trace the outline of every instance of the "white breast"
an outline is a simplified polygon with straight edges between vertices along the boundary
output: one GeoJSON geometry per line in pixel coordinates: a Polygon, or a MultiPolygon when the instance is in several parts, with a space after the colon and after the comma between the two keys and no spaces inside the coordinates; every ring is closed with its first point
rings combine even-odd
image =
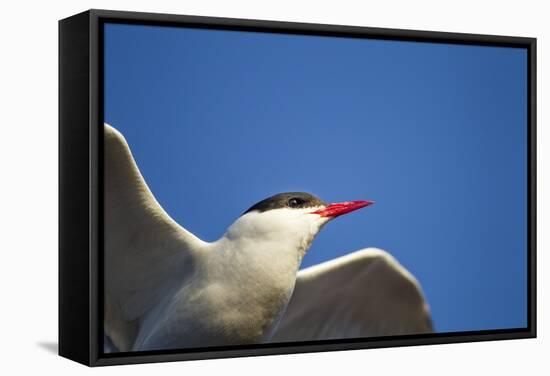
{"type": "Polygon", "coordinates": [[[297,272],[304,254],[323,223],[318,216],[308,213],[314,210],[276,209],[264,213],[253,212],[243,215],[232,225],[221,239],[206,246],[195,262],[195,274],[147,317],[134,348],[144,350],[179,347],[208,346],[265,342],[269,339],[284,311],[293,291],[297,272]]]}

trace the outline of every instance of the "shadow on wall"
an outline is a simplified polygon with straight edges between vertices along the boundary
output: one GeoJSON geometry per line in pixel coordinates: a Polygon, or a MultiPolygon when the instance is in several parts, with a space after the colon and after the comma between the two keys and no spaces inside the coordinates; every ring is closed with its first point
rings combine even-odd
{"type": "Polygon", "coordinates": [[[58,343],[56,342],[52,342],[44,341],[42,342],[38,342],[37,345],[38,346],[47,351],[53,354],[57,355],[58,353],[58,343]]]}

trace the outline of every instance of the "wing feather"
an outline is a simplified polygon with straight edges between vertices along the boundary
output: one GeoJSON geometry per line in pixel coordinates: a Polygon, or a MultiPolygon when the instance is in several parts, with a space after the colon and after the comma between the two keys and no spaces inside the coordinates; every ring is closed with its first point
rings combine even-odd
{"type": "Polygon", "coordinates": [[[131,347],[139,329],[140,321],[147,312],[162,299],[173,286],[191,273],[193,262],[193,250],[199,249],[205,243],[177,224],[162,208],[156,200],[145,182],[135,162],[128,145],[122,134],[112,127],[104,124],[104,237],[105,333],[120,351],[128,351],[131,347]]]}
{"type": "Polygon", "coordinates": [[[271,342],[324,340],[329,339],[360,338],[433,332],[429,309],[417,280],[389,254],[381,250],[369,248],[300,271],[292,297],[271,342]]]}

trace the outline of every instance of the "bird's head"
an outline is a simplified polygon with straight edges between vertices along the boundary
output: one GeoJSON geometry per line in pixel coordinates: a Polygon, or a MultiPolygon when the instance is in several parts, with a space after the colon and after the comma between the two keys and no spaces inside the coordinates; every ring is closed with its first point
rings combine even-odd
{"type": "Polygon", "coordinates": [[[258,242],[258,247],[261,243],[268,244],[279,244],[297,249],[301,258],[310,246],[315,236],[326,223],[339,216],[373,204],[373,201],[353,201],[334,203],[329,204],[312,194],[301,192],[289,192],[274,195],[259,202],[248,209],[229,229],[227,234],[228,238],[244,238],[258,242]]]}

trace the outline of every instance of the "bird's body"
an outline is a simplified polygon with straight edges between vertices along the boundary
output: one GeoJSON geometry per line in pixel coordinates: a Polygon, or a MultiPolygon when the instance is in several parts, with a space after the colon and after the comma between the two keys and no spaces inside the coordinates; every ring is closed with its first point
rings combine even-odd
{"type": "MultiPolygon", "coordinates": [[[[142,177],[123,136],[112,127],[105,125],[105,259],[105,335],[118,351],[132,351],[200,347],[327,338],[337,335],[336,321],[346,322],[346,314],[353,317],[348,326],[357,329],[346,331],[353,336],[365,336],[366,325],[361,325],[364,304],[343,315],[338,313],[331,316],[333,330],[326,329],[326,324],[312,325],[311,316],[321,317],[331,312],[315,312],[314,300],[305,305],[309,295],[322,295],[315,286],[329,287],[331,275],[339,271],[356,269],[356,276],[365,275],[365,268],[359,268],[368,259],[372,270],[373,260],[388,259],[381,253],[357,253],[360,259],[311,271],[299,271],[302,259],[319,230],[334,217],[371,204],[367,200],[329,205],[312,195],[298,192],[275,195],[254,205],[234,222],[220,239],[214,242],[204,242],[180,226],[168,216],[156,201],[142,177]],[[295,320],[305,320],[300,326],[295,320]],[[299,302],[293,298],[300,294],[299,302]],[[302,330],[293,329],[297,324],[302,330]]],[[[408,325],[398,333],[430,331],[429,315],[417,282],[395,263],[386,263],[390,282],[396,292],[403,291],[405,305],[396,302],[391,311],[400,312],[404,306],[410,308],[413,325],[408,325]]],[[[372,290],[358,283],[354,286],[359,293],[372,290]]],[[[408,323],[397,316],[397,322],[408,323]]]]}
{"type": "MultiPolygon", "coordinates": [[[[285,257],[285,252],[294,249],[293,244],[284,241],[260,242],[253,238],[233,238],[232,232],[237,230],[231,227],[222,238],[199,249],[194,259],[192,275],[184,281],[180,281],[175,290],[166,295],[165,301],[156,307],[147,317],[134,345],[134,349],[148,349],[214,346],[219,345],[257,343],[266,341],[270,338],[272,330],[280,318],[293,290],[297,272],[301,260],[296,257],[285,257]],[[272,257],[276,253],[280,257],[272,257]]],[[[242,226],[241,222],[233,226],[242,226]]]]}

